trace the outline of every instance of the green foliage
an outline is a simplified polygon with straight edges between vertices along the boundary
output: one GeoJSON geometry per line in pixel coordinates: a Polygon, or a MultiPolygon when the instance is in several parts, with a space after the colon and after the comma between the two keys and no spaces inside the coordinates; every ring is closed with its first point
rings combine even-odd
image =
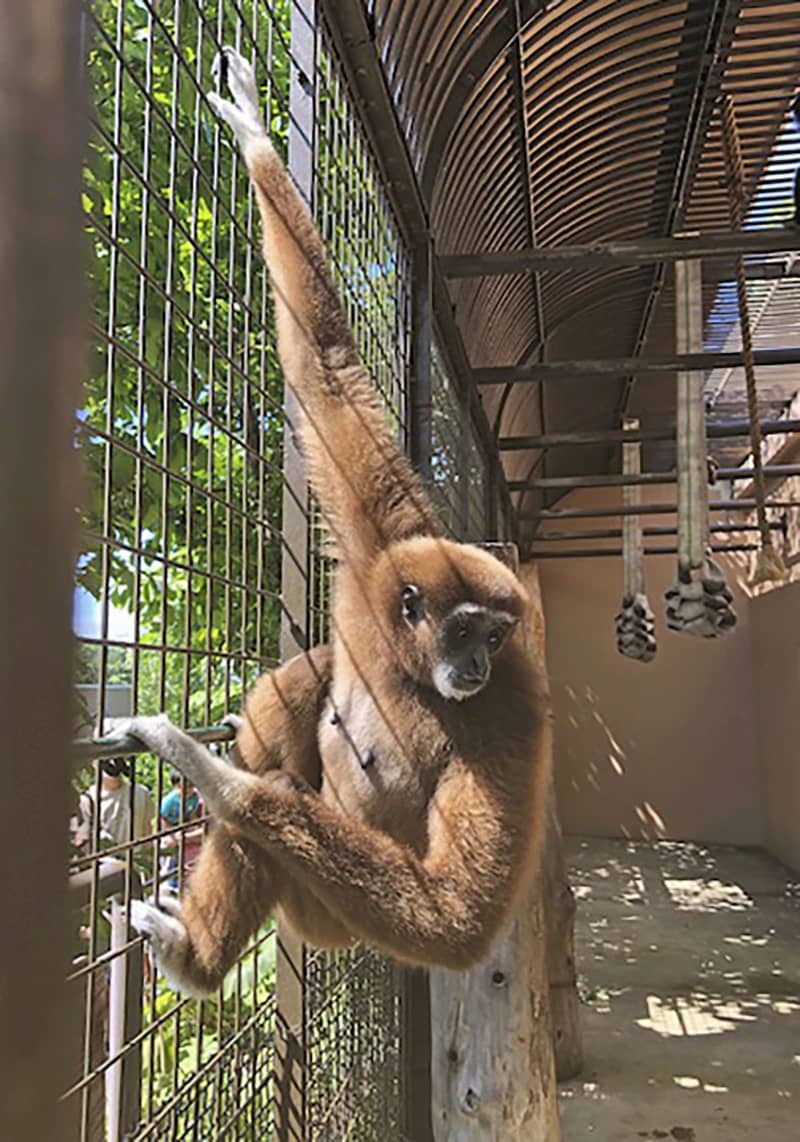
{"type": "MultiPolygon", "coordinates": [[[[180,720],[202,722],[219,717],[278,651],[283,418],[282,387],[252,206],[242,166],[200,93],[210,84],[216,29],[210,10],[202,23],[190,7],[181,10],[181,26],[167,6],[99,0],[93,7],[97,28],[88,57],[96,124],[90,143],[84,187],[94,330],[77,437],[86,472],[83,518],[86,537],[76,580],[100,604],[136,617],[139,655],[121,649],[113,669],[135,685],[139,709],[148,713],[163,708],[180,720]],[[182,63],[175,62],[173,40],[179,44],[182,63]]],[[[270,37],[272,66],[268,95],[273,139],[286,150],[289,54],[277,30],[288,28],[288,0],[271,5],[274,24],[265,6],[254,1],[240,5],[246,27],[260,19],[259,47],[270,37]]],[[[221,39],[237,39],[233,6],[224,5],[221,39]]],[[[93,680],[87,656],[80,661],[82,679],[93,680]]]]}

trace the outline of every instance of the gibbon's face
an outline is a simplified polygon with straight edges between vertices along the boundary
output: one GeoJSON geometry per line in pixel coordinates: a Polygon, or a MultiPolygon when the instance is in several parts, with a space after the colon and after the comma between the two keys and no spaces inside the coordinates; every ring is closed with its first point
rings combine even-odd
{"type": "Polygon", "coordinates": [[[393,618],[394,645],[407,672],[418,681],[434,687],[444,699],[463,701],[483,691],[491,676],[493,660],[502,652],[523,614],[528,600],[516,576],[486,552],[441,540],[419,539],[397,545],[389,555],[392,565],[391,585],[385,584],[395,597],[386,601],[393,618]]]}

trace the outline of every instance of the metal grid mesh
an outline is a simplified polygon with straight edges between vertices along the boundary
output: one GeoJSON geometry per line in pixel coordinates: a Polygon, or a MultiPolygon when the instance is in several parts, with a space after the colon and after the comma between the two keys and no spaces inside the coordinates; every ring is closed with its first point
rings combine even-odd
{"type": "MultiPolygon", "coordinates": [[[[148,4],[97,0],[85,17],[94,119],[84,189],[92,293],[90,361],[76,436],[87,474],[76,596],[80,733],[110,714],[167,711],[180,725],[214,725],[277,656],[280,613],[282,386],[273,344],[266,277],[260,258],[257,226],[244,172],[204,99],[214,54],[225,41],[240,44],[266,77],[273,138],[285,149],[289,76],[288,5],[253,2],[148,4]]],[[[78,773],[71,886],[75,903],[74,1001],[82,1031],[69,1098],[76,1138],[259,1138],[271,1131],[275,936],[267,925],[214,999],[198,1005],[178,998],[143,960],[140,942],[125,923],[128,899],[181,884],[199,844],[205,813],[195,794],[183,784],[170,795],[170,774],[155,758],[133,758],[120,784],[87,768],[78,773]]]]}
{"type": "MultiPolygon", "coordinates": [[[[215,51],[231,41],[255,59],[268,103],[272,137],[287,152],[290,84],[298,81],[289,43],[292,11],[288,0],[161,4],[98,0],[86,18],[94,117],[84,196],[91,255],[92,314],[90,366],[77,424],[77,443],[87,471],[84,540],[77,571],[79,737],[109,715],[164,710],[180,725],[210,727],[209,738],[226,736],[217,726],[262,670],[277,663],[280,628],[284,418],[266,275],[258,252],[259,231],[244,171],[204,99],[215,51]]],[[[77,774],[71,885],[75,902],[74,1008],[80,1033],[68,1102],[74,1113],[71,1137],[91,1142],[107,1137],[263,1139],[274,1131],[275,933],[267,925],[213,999],[199,1004],[178,998],[152,970],[126,920],[129,899],[181,885],[205,823],[203,808],[183,782],[172,794],[174,816],[164,817],[171,779],[163,764],[145,754],[131,760],[116,792],[97,766],[77,774]]],[[[328,40],[320,36],[315,87],[315,194],[317,214],[364,361],[405,444],[409,358],[409,272],[405,249],[328,40]]],[[[400,975],[395,967],[370,951],[308,958],[306,1009],[308,1137],[393,1138],[400,1118],[400,975]]],[[[313,643],[326,638],[331,562],[318,512],[310,511],[309,636],[313,643]]]]}
{"type": "MultiPolygon", "coordinates": [[[[395,426],[402,447],[407,438],[407,382],[410,366],[410,267],[401,236],[327,34],[323,30],[317,44],[314,192],[316,218],[329,250],[334,275],[356,335],[361,357],[395,426]]],[[[370,950],[337,953],[308,952],[305,967],[305,1040],[307,1064],[306,1128],[308,1140],[363,1140],[400,1138],[401,975],[395,965],[370,950]]],[[[312,625],[317,640],[327,637],[326,616],[332,566],[322,522],[315,511],[310,573],[312,625]]]]}
{"type": "Polygon", "coordinates": [[[486,539],[486,465],[473,426],[450,376],[442,354],[434,343],[431,365],[432,421],[431,468],[434,496],[449,534],[454,538],[477,542],[486,539]]]}

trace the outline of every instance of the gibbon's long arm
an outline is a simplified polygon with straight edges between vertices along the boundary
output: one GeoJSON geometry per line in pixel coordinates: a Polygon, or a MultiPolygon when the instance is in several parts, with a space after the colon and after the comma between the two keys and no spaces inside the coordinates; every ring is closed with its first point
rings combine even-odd
{"type": "Polygon", "coordinates": [[[314,792],[298,790],[285,773],[257,777],[225,764],[161,716],[118,720],[117,729],[141,739],[149,749],[177,766],[197,787],[212,813],[272,853],[297,882],[310,890],[349,931],[397,958],[411,962],[457,968],[468,966],[484,954],[508,911],[526,864],[526,850],[533,830],[522,820],[528,808],[519,797],[499,796],[486,779],[452,761],[429,808],[429,853],[422,859],[382,831],[353,820],[326,805],[314,792]]]}
{"type": "Polygon", "coordinates": [[[419,480],[397,445],[377,395],[362,369],[353,336],[327,267],[324,249],[311,217],[265,131],[259,108],[253,67],[232,48],[225,48],[216,64],[234,99],[233,104],[212,93],[208,99],[218,114],[230,124],[239,142],[256,194],[263,225],[263,249],[274,290],[279,352],[287,383],[293,391],[303,413],[302,437],[312,486],[341,557],[359,566],[391,542],[418,534],[441,535],[441,526],[419,480]]]}

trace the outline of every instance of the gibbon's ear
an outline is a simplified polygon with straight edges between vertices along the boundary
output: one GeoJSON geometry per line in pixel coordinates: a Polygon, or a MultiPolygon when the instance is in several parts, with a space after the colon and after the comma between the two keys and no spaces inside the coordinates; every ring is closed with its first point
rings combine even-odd
{"type": "Polygon", "coordinates": [[[424,596],[420,588],[412,584],[406,584],[402,590],[402,611],[403,617],[409,626],[416,627],[425,616],[424,601],[424,596]]]}

